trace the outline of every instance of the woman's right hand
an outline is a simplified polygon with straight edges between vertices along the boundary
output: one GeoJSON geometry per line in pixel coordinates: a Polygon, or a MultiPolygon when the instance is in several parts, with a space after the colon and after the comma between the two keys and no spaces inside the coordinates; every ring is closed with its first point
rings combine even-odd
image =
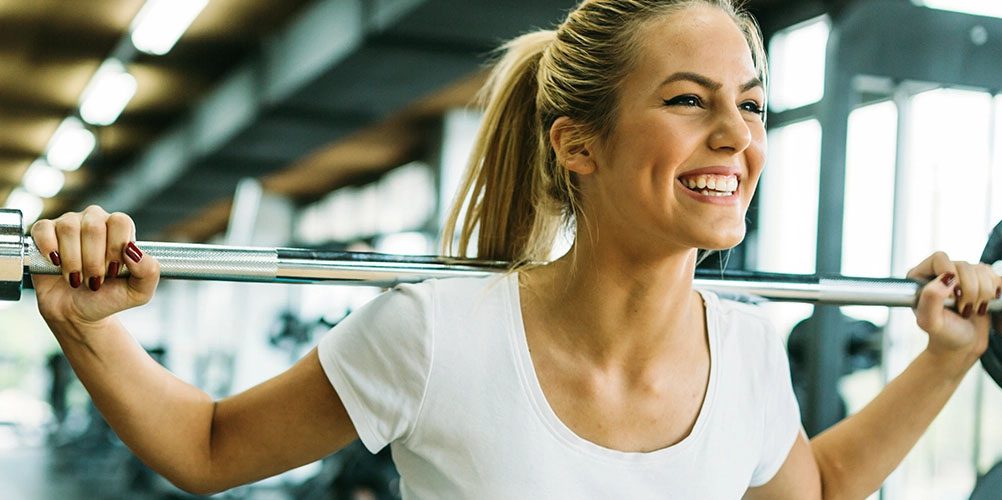
{"type": "Polygon", "coordinates": [[[99,323],[117,312],[147,303],[153,296],[159,280],[160,268],[158,261],[150,255],[144,255],[135,243],[135,227],[131,217],[121,213],[109,214],[99,206],[90,206],[82,212],[69,212],[53,220],[38,220],[31,228],[31,236],[42,255],[47,257],[63,271],[61,276],[32,275],[39,311],[47,322],[86,324],[99,323]],[[118,278],[117,273],[123,266],[129,270],[129,278],[118,278]]]}

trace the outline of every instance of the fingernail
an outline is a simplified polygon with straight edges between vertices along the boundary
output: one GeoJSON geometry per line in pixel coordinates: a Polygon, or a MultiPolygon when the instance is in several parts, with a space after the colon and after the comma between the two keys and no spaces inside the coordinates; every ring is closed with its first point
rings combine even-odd
{"type": "Polygon", "coordinates": [[[988,304],[987,302],[983,302],[979,307],[978,311],[978,315],[983,316],[985,316],[987,312],[988,304]]]}
{"type": "Polygon", "coordinates": [[[109,278],[117,278],[120,270],[120,263],[117,261],[113,261],[109,264],[107,276],[109,278]]]}
{"type": "Polygon", "coordinates": [[[943,275],[941,279],[942,283],[946,286],[949,287],[953,285],[957,276],[953,273],[948,272],[943,275]]]}
{"type": "Polygon", "coordinates": [[[960,298],[963,296],[963,293],[961,289],[960,288],[956,288],[954,291],[955,296],[959,299],[960,298]]]}
{"type": "Polygon", "coordinates": [[[61,266],[61,259],[58,252],[54,251],[49,254],[50,259],[55,266],[61,266]]]}
{"type": "Polygon", "coordinates": [[[963,311],[962,316],[966,319],[971,317],[973,313],[973,305],[971,304],[967,304],[969,305],[966,305],[963,311]]]}
{"type": "Polygon", "coordinates": [[[95,292],[100,289],[101,283],[100,278],[95,276],[91,276],[88,281],[88,285],[91,290],[95,292]]]}
{"type": "Polygon", "coordinates": [[[72,272],[69,276],[70,286],[73,288],[78,288],[81,284],[81,274],[78,272],[72,272]]]}
{"type": "Polygon", "coordinates": [[[1002,287],[998,287],[996,293],[995,298],[997,299],[1002,298],[1002,287]]]}
{"type": "Polygon", "coordinates": [[[136,246],[134,242],[129,242],[126,248],[125,252],[128,257],[136,263],[138,263],[141,261],[143,254],[141,250],[136,246]]]}

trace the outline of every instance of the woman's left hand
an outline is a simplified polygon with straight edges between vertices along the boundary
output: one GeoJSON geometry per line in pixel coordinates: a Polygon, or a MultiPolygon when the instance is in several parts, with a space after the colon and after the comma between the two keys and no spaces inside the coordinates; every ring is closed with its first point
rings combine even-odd
{"type": "Polygon", "coordinates": [[[991,316],[987,311],[988,302],[998,298],[1002,289],[1002,277],[994,273],[990,266],[959,261],[951,261],[945,253],[937,251],[908,272],[907,277],[914,280],[929,281],[922,289],[915,312],[918,326],[929,334],[927,352],[960,364],[956,366],[965,373],[987,348],[991,316]],[[944,301],[951,296],[957,300],[953,310],[945,308],[944,301]]]}

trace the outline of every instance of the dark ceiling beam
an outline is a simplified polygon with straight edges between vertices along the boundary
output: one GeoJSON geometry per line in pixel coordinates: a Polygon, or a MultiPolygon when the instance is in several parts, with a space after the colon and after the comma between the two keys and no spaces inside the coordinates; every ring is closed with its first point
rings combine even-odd
{"type": "MultiPolygon", "coordinates": [[[[77,112],[77,108],[49,102],[37,101],[29,101],[0,93],[0,118],[5,119],[49,119],[60,120],[77,112]]],[[[168,123],[176,116],[172,110],[151,109],[147,110],[129,110],[120,117],[112,127],[141,128],[159,128],[168,123]]]]}
{"type": "Polygon", "coordinates": [[[22,162],[20,161],[28,162],[32,161],[39,156],[39,152],[21,149],[0,147],[0,161],[5,163],[12,162],[22,162]]]}
{"type": "Polygon", "coordinates": [[[59,37],[43,36],[41,29],[30,27],[17,27],[0,23],[0,53],[16,52],[25,62],[49,65],[71,64],[76,65],[83,61],[92,60],[98,62],[104,59],[121,37],[121,33],[107,33],[73,29],[69,27],[60,31],[59,37]]]}
{"type": "Polygon", "coordinates": [[[752,7],[750,11],[754,14],[759,23],[767,43],[776,32],[810,19],[820,16],[829,12],[823,0],[805,0],[800,2],[774,3],[767,7],[757,8],[752,7]]]}
{"type": "Polygon", "coordinates": [[[5,95],[0,91],[0,114],[5,117],[28,118],[33,117],[46,118],[51,117],[61,119],[68,115],[75,112],[75,108],[65,106],[48,102],[30,102],[13,96],[5,95]]]}
{"type": "Polygon", "coordinates": [[[432,37],[410,34],[387,32],[368,37],[368,45],[375,47],[396,48],[403,48],[431,53],[448,54],[460,54],[464,55],[475,54],[487,55],[497,48],[497,43],[464,39],[452,39],[444,37],[432,37]]]}

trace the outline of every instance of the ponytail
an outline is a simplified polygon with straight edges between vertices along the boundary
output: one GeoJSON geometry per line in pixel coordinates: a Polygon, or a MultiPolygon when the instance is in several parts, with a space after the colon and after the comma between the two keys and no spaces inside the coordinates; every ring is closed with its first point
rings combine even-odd
{"type": "Polygon", "coordinates": [[[520,36],[503,46],[504,55],[495,65],[480,95],[480,99],[485,108],[483,120],[459,191],[444,228],[443,248],[448,255],[468,256],[470,242],[477,231],[476,257],[482,259],[510,261],[514,268],[547,258],[560,221],[559,208],[554,210],[546,200],[545,176],[539,176],[550,156],[548,136],[537,108],[538,72],[540,58],[555,36],[553,31],[542,30],[520,36]],[[456,241],[457,225],[465,207],[465,215],[456,241]]]}

